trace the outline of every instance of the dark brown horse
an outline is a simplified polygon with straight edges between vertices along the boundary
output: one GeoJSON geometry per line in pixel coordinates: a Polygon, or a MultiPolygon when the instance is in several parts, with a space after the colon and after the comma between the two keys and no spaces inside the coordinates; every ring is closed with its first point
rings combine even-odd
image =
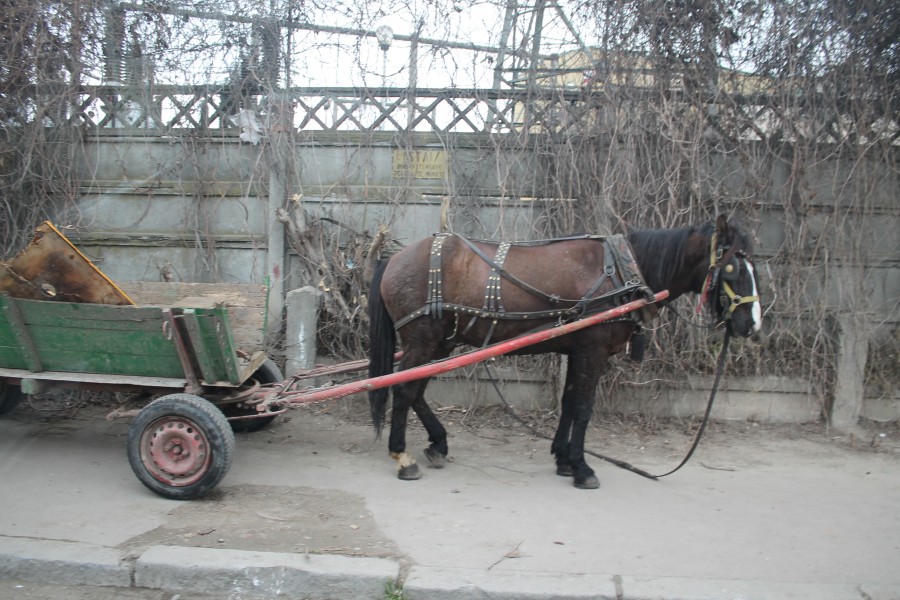
{"type": "MultiPolygon", "coordinates": [[[[448,233],[414,243],[378,266],[370,288],[370,378],[392,372],[397,334],[403,350],[399,371],[447,357],[460,343],[475,346],[505,340],[530,331],[601,310],[652,291],[669,290],[669,301],[687,292],[702,293],[717,321],[724,320],[732,333],[746,337],[759,330],[761,315],[757,281],[749,239],[721,215],[713,225],[672,229],[632,231],[626,236],[634,255],[621,237],[605,239],[588,236],[514,245],[471,241],[448,233]]],[[[569,355],[559,426],[551,446],[559,475],[572,476],[576,487],[590,489],[599,487],[599,481],[584,459],[585,432],[592,413],[597,385],[611,355],[621,352],[642,323],[639,316],[596,325],[523,349],[520,354],[556,352],[569,355]]],[[[389,451],[397,463],[399,479],[419,479],[419,466],[406,450],[405,434],[409,407],[415,411],[428,432],[430,446],[424,451],[432,466],[442,467],[448,452],[446,431],[423,398],[428,378],[394,386],[389,451]]],[[[377,434],[384,426],[388,389],[370,391],[370,406],[377,434]]]]}

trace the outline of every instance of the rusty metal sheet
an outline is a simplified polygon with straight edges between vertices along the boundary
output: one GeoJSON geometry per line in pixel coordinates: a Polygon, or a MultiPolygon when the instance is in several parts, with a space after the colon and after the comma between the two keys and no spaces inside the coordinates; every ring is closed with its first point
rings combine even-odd
{"type": "Polygon", "coordinates": [[[0,293],[7,293],[14,298],[57,301],[75,303],[90,303],[120,305],[134,305],[133,301],[109,279],[56,228],[48,221],[37,228],[33,239],[23,251],[9,261],[0,261],[0,293]]]}

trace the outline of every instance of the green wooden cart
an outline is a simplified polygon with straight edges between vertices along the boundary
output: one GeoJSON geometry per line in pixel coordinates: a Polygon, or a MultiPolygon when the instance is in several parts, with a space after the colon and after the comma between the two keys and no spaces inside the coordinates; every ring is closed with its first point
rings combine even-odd
{"type": "Polygon", "coordinates": [[[262,352],[267,290],[263,285],[150,282],[134,282],[120,287],[109,279],[49,221],[37,227],[31,243],[12,259],[0,261],[0,416],[10,411],[26,396],[67,389],[138,392],[139,397],[161,396],[140,409],[116,411],[109,416],[134,416],[127,439],[128,459],[138,479],[154,492],[175,500],[201,497],[215,487],[230,468],[234,446],[234,431],[247,432],[264,426],[283,410],[278,402],[268,402],[262,412],[250,403],[254,393],[282,382],[281,370],[262,352]]]}
{"type": "Polygon", "coordinates": [[[261,351],[245,353],[236,344],[228,306],[213,295],[191,297],[165,306],[122,306],[23,299],[0,293],[0,415],[12,409],[25,395],[45,393],[58,389],[94,389],[104,391],[133,391],[161,396],[128,416],[134,416],[127,438],[127,457],[138,479],[151,490],[170,499],[196,499],[213,489],[230,469],[234,447],[234,431],[252,431],[270,422],[282,409],[261,413],[241,401],[258,385],[278,383],[284,378],[276,365],[261,351]]]}

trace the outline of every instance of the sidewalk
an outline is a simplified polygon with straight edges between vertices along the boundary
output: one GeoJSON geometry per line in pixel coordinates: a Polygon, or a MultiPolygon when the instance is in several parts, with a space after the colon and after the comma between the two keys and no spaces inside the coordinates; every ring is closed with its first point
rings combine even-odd
{"type": "MultiPolygon", "coordinates": [[[[48,423],[26,409],[0,421],[0,503],[0,577],[59,583],[147,588],[215,594],[225,598],[383,598],[386,581],[402,580],[405,599],[566,599],[599,598],[639,600],[759,599],[900,600],[900,458],[893,432],[872,438],[881,448],[869,449],[871,440],[838,440],[808,428],[765,428],[745,424],[713,426],[688,467],[656,483],[592,459],[602,483],[598,491],[577,490],[554,474],[547,440],[532,437],[522,429],[460,426],[461,413],[445,411],[453,462],[413,483],[396,480],[384,440],[373,443],[371,427],[327,414],[327,405],[293,411],[265,431],[239,436],[233,469],[210,497],[182,504],[150,494],[134,477],[124,455],[125,422],[106,423],[103,409],[48,423]]],[[[656,473],[676,465],[691,439],[678,431],[650,434],[608,424],[590,432],[588,446],[656,473]]],[[[417,425],[408,435],[411,450],[428,445],[417,425]]],[[[330,411],[344,417],[347,408],[335,404],[330,411]]]]}

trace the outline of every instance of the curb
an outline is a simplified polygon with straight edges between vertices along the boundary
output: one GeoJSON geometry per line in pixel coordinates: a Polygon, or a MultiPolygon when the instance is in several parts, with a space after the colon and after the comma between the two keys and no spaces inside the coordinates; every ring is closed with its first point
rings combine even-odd
{"type": "Polygon", "coordinates": [[[6,577],[53,584],[61,584],[130,587],[132,583],[131,578],[131,565],[122,560],[121,552],[116,549],[79,542],[2,537],[0,541],[0,575],[6,577]]]}
{"type": "Polygon", "coordinates": [[[750,600],[900,600],[900,587],[884,585],[828,584],[797,582],[772,582],[741,580],[711,580],[675,577],[641,577],[594,574],[574,574],[543,572],[526,572],[507,570],[479,570],[412,566],[403,586],[404,600],[721,600],[729,599],[750,600]]]}
{"type": "Polygon", "coordinates": [[[329,555],[313,555],[167,546],[154,546],[147,549],[135,563],[135,582],[136,587],[157,588],[176,591],[201,591],[205,593],[226,595],[241,594],[280,596],[295,590],[310,598],[378,598],[383,595],[386,583],[396,581],[399,573],[400,563],[386,559],[329,555]]]}
{"type": "Polygon", "coordinates": [[[631,596],[622,595],[613,577],[597,574],[536,573],[507,570],[482,570],[412,566],[403,586],[405,600],[598,600],[626,598],[632,600],[631,596]]]}
{"type": "MultiPolygon", "coordinates": [[[[401,563],[387,559],[156,545],[146,549],[136,558],[123,556],[118,549],[78,542],[0,537],[0,577],[52,584],[143,588],[257,598],[278,596],[283,598],[373,600],[383,597],[386,584],[400,579],[401,563]]],[[[673,577],[642,577],[595,574],[581,574],[411,566],[402,587],[404,600],[765,600],[846,600],[851,599],[900,600],[900,586],[873,584],[833,584],[736,580],[707,580],[673,577]]]]}
{"type": "Polygon", "coordinates": [[[288,594],[295,589],[305,598],[353,599],[380,598],[388,582],[397,582],[400,571],[400,562],[376,558],[247,551],[159,545],[148,547],[136,558],[124,557],[118,549],[78,542],[0,537],[0,577],[51,584],[145,588],[227,595],[239,594],[243,597],[268,597],[288,594]]]}

